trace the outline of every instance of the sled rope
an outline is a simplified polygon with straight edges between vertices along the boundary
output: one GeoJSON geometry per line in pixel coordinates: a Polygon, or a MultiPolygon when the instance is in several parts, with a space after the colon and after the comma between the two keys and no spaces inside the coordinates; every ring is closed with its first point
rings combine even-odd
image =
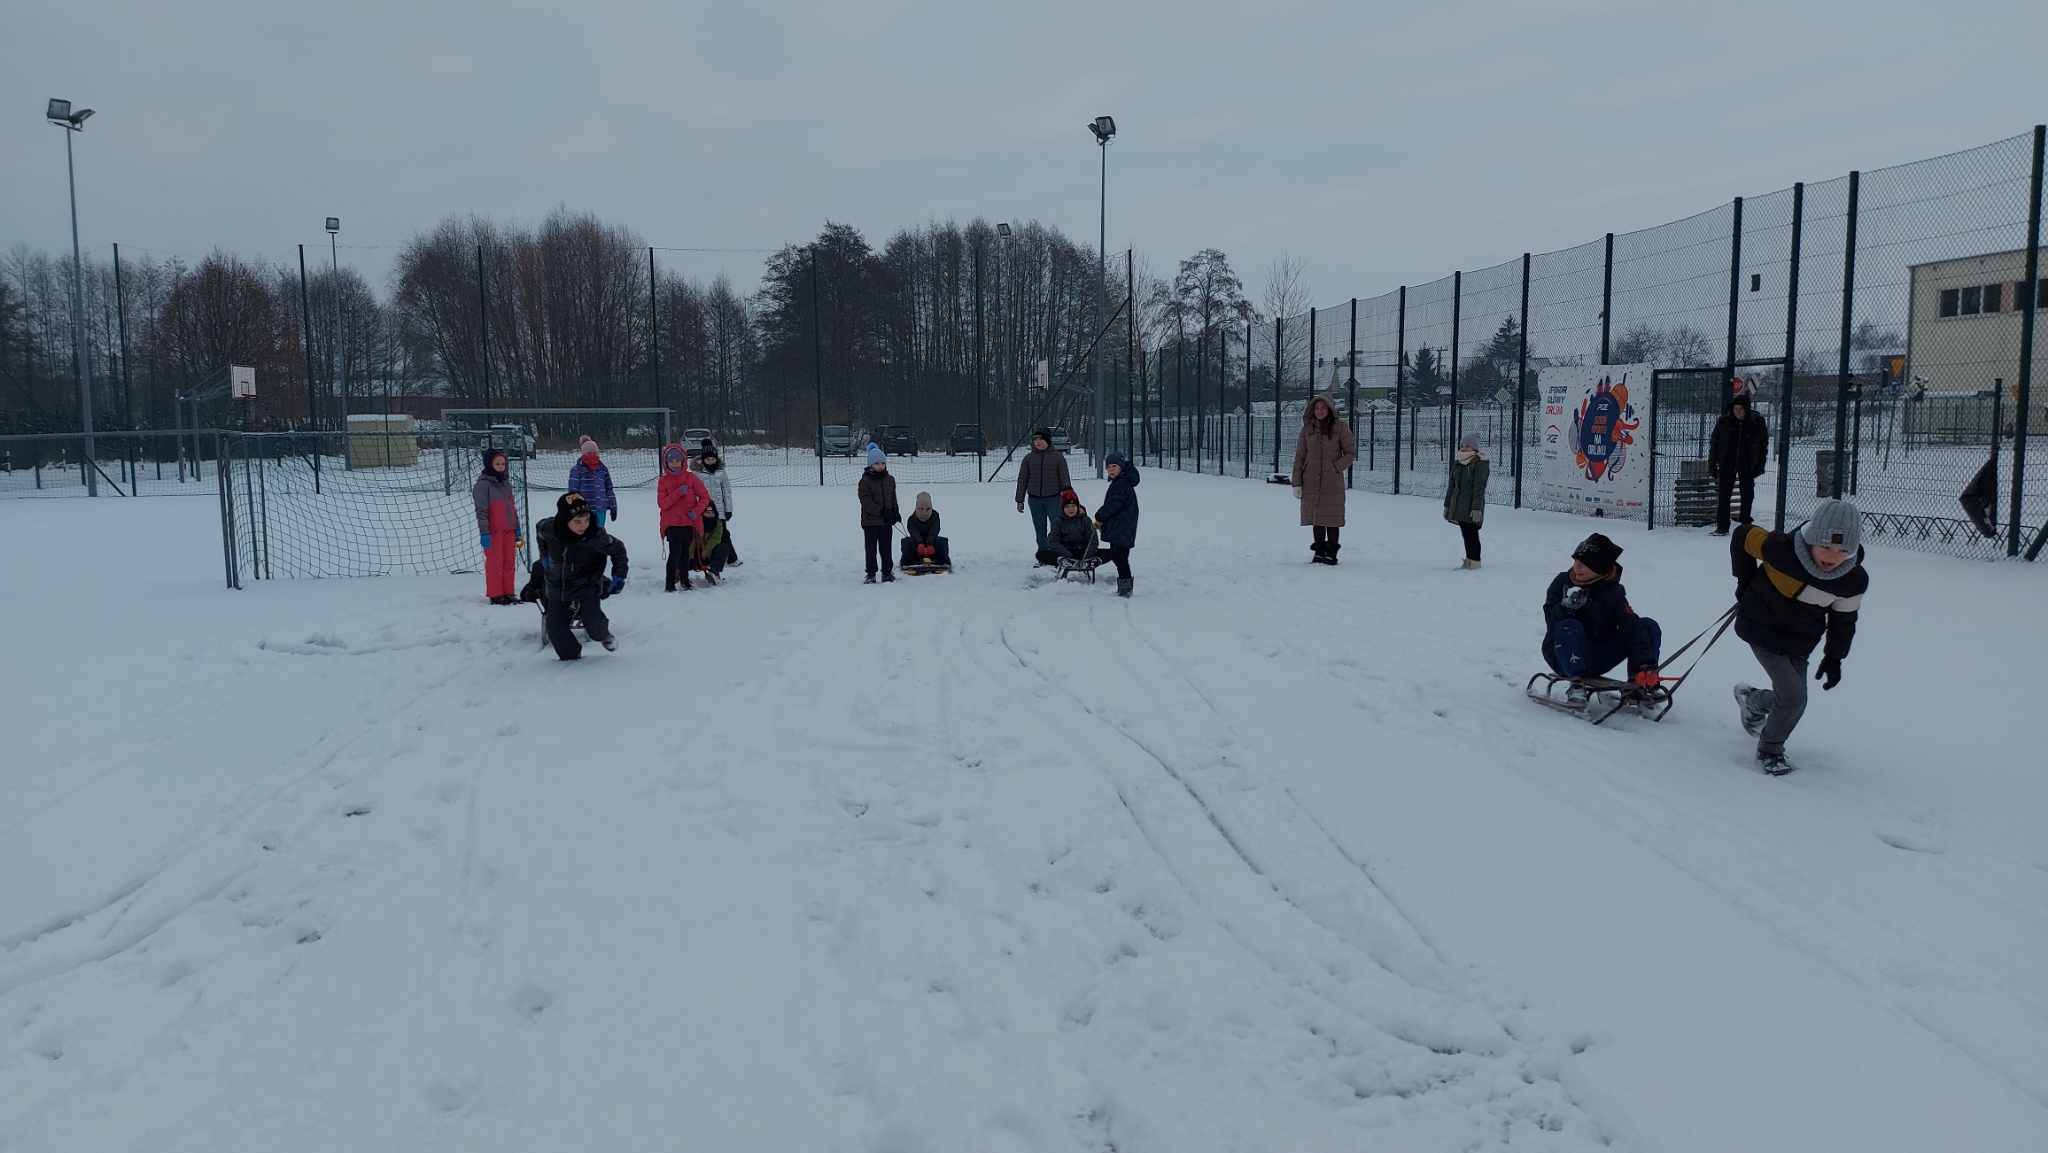
{"type": "Polygon", "coordinates": [[[1669,655],[1657,668],[1659,680],[1672,682],[1673,692],[1684,681],[1732,624],[1740,606],[1732,606],[1694,637],[1669,655]],[[1688,651],[1703,639],[1707,641],[1683,672],[1674,677],[1662,676],[1664,670],[1671,667],[1688,651]]]}

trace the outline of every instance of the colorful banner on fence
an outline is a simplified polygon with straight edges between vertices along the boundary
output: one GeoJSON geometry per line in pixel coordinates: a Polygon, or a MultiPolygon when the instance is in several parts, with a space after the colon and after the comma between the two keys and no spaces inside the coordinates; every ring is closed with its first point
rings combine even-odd
{"type": "Polygon", "coordinates": [[[1543,414],[1539,499],[1542,506],[1589,516],[1643,517],[1649,497],[1649,449],[1648,406],[1652,368],[1648,365],[1626,365],[1545,367],[1540,374],[1543,414]]]}

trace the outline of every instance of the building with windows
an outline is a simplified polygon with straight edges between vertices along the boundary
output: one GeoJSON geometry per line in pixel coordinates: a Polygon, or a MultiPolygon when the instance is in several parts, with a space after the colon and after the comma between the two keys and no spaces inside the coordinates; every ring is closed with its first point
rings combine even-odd
{"type": "MultiPolygon", "coordinates": [[[[1931,395],[1985,395],[2002,379],[2009,397],[2017,387],[2023,315],[2048,301],[2048,265],[2035,283],[2026,281],[2024,249],[1919,264],[1910,268],[1911,299],[1905,370],[1907,387],[1931,395]]],[[[2048,345],[2048,318],[2037,315],[2034,386],[2037,404],[2048,390],[2043,357],[2048,345]]]]}

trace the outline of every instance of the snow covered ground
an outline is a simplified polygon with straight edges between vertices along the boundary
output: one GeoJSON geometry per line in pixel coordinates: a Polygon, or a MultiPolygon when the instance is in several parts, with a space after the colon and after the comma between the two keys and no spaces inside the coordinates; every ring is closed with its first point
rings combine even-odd
{"type": "MultiPolygon", "coordinates": [[[[2041,570],[1880,551],[1856,653],[1794,739],[1804,772],[1777,781],[1753,774],[1727,686],[1756,672],[1733,638],[1713,652],[1667,722],[1593,728],[1526,703],[1543,587],[1587,521],[1495,510],[1484,571],[1456,573],[1457,536],[1429,501],[1355,494],[1343,568],[1312,568],[1285,488],[1155,472],[1144,478],[1137,597],[1028,580],[1029,529],[1001,486],[935,485],[960,571],[864,588],[851,487],[751,490],[734,527],[747,564],[725,588],[662,596],[650,495],[622,493],[634,578],[612,609],[623,647],[567,666],[541,653],[534,611],[483,605],[478,576],[268,582],[223,592],[214,501],[0,502],[10,642],[0,681],[0,1150],[706,1149],[767,1151],[1646,1150],[2037,1151],[2048,1146],[2048,781],[2038,743],[2041,570]]],[[[1722,541],[1616,523],[1633,600],[1678,642],[1715,617],[1730,592],[1722,541]]]]}

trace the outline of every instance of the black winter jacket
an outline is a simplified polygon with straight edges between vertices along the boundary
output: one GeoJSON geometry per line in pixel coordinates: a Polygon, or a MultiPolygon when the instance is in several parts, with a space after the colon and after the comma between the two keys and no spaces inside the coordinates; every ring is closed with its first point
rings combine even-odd
{"type": "Polygon", "coordinates": [[[1071,517],[1061,516],[1054,522],[1048,541],[1048,547],[1055,555],[1077,559],[1083,557],[1096,539],[1096,529],[1086,513],[1071,517]]]}
{"type": "Polygon", "coordinates": [[[1745,417],[1735,416],[1732,403],[1722,417],[1718,419],[1712,434],[1709,462],[1710,472],[1717,477],[1731,471],[1740,476],[1757,477],[1765,471],[1770,440],[1768,422],[1747,405],[1745,417]]]}
{"type": "Polygon", "coordinates": [[[940,514],[934,509],[929,519],[922,520],[914,513],[905,520],[905,537],[914,545],[935,544],[941,533],[940,525],[941,521],[940,514]]]}
{"type": "Polygon", "coordinates": [[[1566,591],[1573,587],[1569,571],[1559,572],[1549,587],[1543,607],[1546,628],[1566,618],[1578,620],[1586,631],[1588,644],[1597,649],[1617,641],[1627,620],[1635,615],[1620,581],[1622,570],[1618,565],[1613,576],[1582,587],[1587,595],[1585,603],[1576,611],[1568,610],[1563,602],[1566,591]]]}
{"type": "Polygon", "coordinates": [[[547,594],[552,599],[579,597],[605,584],[605,569],[608,561],[614,577],[624,578],[628,571],[628,556],[623,543],[595,524],[581,537],[576,537],[554,516],[538,521],[536,529],[547,594]]]}
{"type": "Polygon", "coordinates": [[[1094,515],[1100,530],[1102,543],[1111,548],[1134,548],[1139,520],[1139,505],[1134,491],[1141,478],[1135,464],[1125,463],[1120,466],[1120,475],[1109,483],[1103,502],[1094,515]]]}
{"type": "Polygon", "coordinates": [[[1838,576],[1825,579],[1815,577],[1799,559],[1792,535],[1752,526],[1731,535],[1731,563],[1740,590],[1734,630],[1741,639],[1768,651],[1799,659],[1807,658],[1825,639],[1824,657],[1840,661],[1848,656],[1855,634],[1861,602],[1870,582],[1860,548],[1854,565],[1838,576]]]}
{"type": "Polygon", "coordinates": [[[866,468],[857,484],[857,495],[861,510],[861,524],[863,528],[892,526],[903,519],[898,508],[895,477],[887,472],[878,473],[866,468]]]}

